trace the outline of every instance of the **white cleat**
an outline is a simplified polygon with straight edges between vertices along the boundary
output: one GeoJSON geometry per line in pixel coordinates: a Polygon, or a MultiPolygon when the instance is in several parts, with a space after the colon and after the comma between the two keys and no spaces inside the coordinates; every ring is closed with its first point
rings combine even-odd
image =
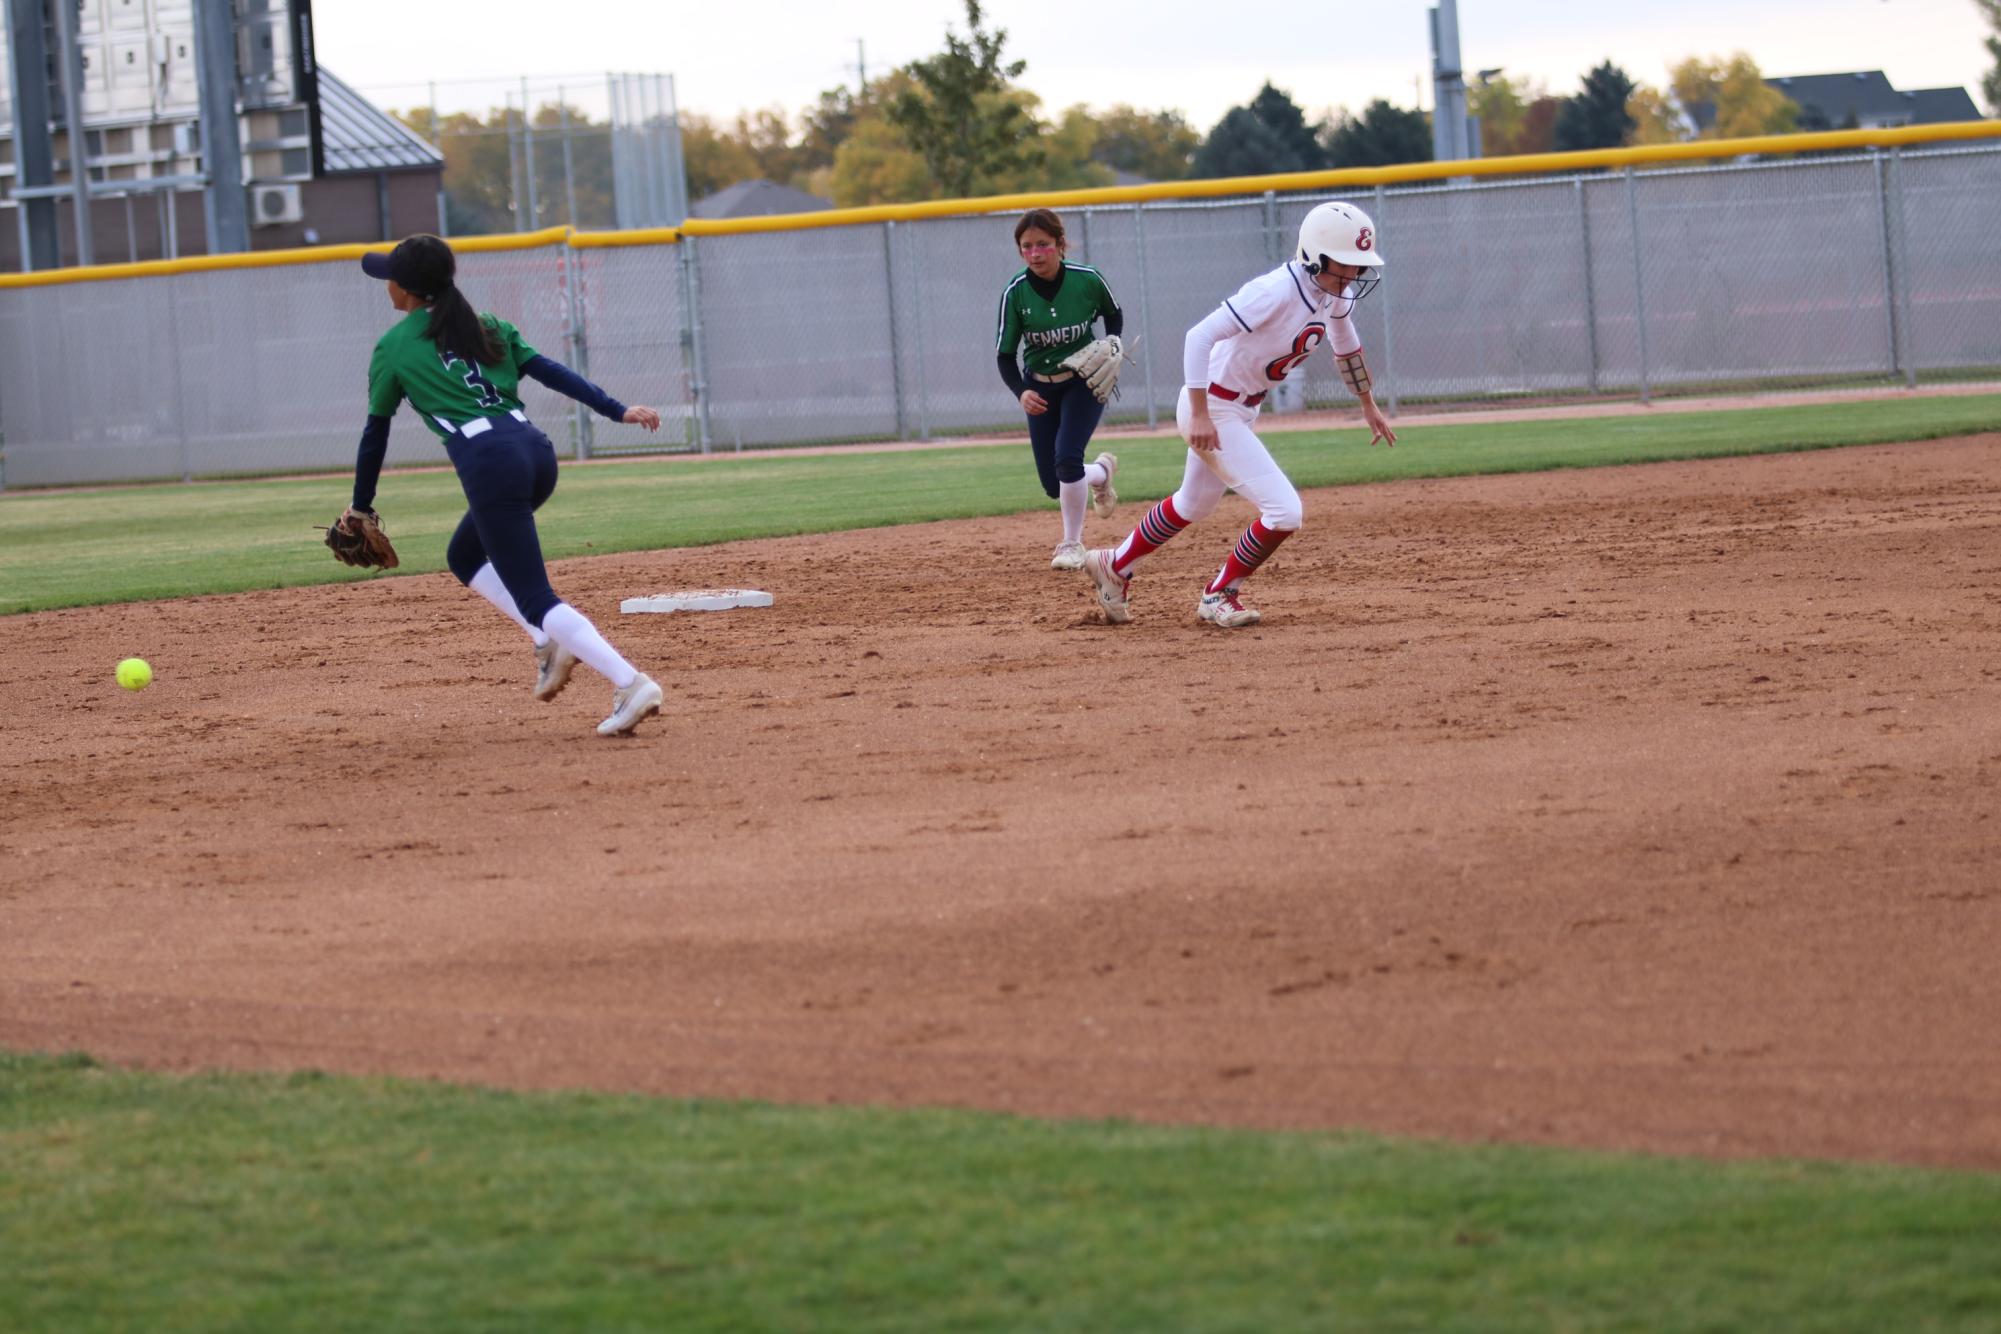
{"type": "Polygon", "coordinates": [[[553,700],[566,686],[579,659],[571,652],[550,639],[535,648],[537,677],[533,692],[533,698],[546,702],[553,700]]]}
{"type": "Polygon", "coordinates": [[[1093,511],[1100,517],[1110,517],[1116,509],[1119,498],[1112,481],[1118,466],[1117,456],[1109,452],[1103,452],[1093,461],[1105,470],[1106,480],[1103,484],[1090,487],[1090,501],[1093,511]]]}
{"type": "Polygon", "coordinates": [[[1130,579],[1117,573],[1112,567],[1114,551],[1110,549],[1095,549],[1086,553],[1083,567],[1097,586],[1097,597],[1108,621],[1117,624],[1128,623],[1132,620],[1128,594],[1130,579]]]}
{"type": "Polygon", "coordinates": [[[1085,549],[1082,541],[1063,541],[1055,547],[1049,566],[1054,570],[1075,571],[1083,568],[1085,559],[1085,549]]]}
{"type": "Polygon", "coordinates": [[[597,726],[596,731],[601,736],[629,735],[646,717],[659,713],[664,697],[663,689],[648,676],[641,673],[625,688],[614,693],[612,714],[597,726]]]}
{"type": "Polygon", "coordinates": [[[1262,614],[1240,602],[1240,588],[1231,587],[1215,593],[1205,593],[1198,605],[1197,611],[1200,621],[1227,629],[1239,628],[1259,623],[1262,614]]]}

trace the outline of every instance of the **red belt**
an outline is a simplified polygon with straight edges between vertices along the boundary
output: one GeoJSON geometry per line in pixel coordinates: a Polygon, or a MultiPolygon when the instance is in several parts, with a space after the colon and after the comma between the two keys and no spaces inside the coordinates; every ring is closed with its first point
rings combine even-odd
{"type": "Polygon", "coordinates": [[[1228,401],[1236,401],[1241,400],[1246,407],[1257,407],[1265,398],[1268,391],[1261,391],[1255,394],[1245,395],[1212,382],[1207,389],[1208,395],[1228,401]]]}

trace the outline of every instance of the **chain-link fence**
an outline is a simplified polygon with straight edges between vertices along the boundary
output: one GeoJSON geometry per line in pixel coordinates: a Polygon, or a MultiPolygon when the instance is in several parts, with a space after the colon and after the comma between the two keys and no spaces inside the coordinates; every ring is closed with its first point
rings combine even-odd
{"type": "MultiPolygon", "coordinates": [[[[1932,380],[2001,373],[2001,232],[1990,219],[2001,190],[2001,148],[1985,145],[1367,189],[1341,194],[1373,213],[1387,261],[1386,282],[1355,310],[1360,333],[1388,405],[1547,400],[1932,380]]],[[[462,255],[461,283],[478,305],[517,322],[531,344],[578,367],[624,400],[660,404],[669,421],[660,436],[598,420],[530,385],[528,409],[572,455],[663,449],[713,450],[1022,429],[993,361],[998,295],[1016,269],[1011,213],[688,236],[596,235],[462,255]]],[[[368,349],[391,317],[380,289],[343,264],[306,264],[0,289],[0,416],[10,485],[344,467],[360,431],[368,349]]],[[[1135,356],[1108,421],[1169,423],[1182,384],[1182,334],[1243,282],[1281,261],[1319,192],[1066,209],[1072,258],[1100,268],[1123,307],[1135,356]]],[[[1351,402],[1325,358],[1307,363],[1270,406],[1279,411],[1351,402]]],[[[400,423],[392,460],[442,461],[429,433],[400,423]]]]}

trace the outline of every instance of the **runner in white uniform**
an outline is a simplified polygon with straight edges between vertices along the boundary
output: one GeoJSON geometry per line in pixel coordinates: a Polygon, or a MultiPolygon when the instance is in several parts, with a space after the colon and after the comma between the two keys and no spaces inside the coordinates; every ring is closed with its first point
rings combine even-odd
{"type": "Polygon", "coordinates": [[[1154,505],[1119,547],[1089,551],[1085,564],[1109,621],[1130,621],[1129,583],[1137,564],[1189,524],[1212,513],[1227,490],[1235,490],[1260,510],[1198,603],[1197,614],[1204,623],[1231,629],[1256,623],[1261,615],[1241,602],[1240,586],[1303,521],[1300,496],[1253,430],[1265,394],[1326,342],[1343,377],[1360,402],[1372,439],[1392,446],[1397,437],[1375,402],[1358,335],[1349,319],[1354,302],[1375,288],[1383,263],[1369,216],[1349,204],[1329,202],[1315,207],[1301,225],[1298,254],[1286,264],[1247,283],[1186,335],[1184,349],[1185,392],[1177,408],[1177,425],[1190,447],[1182,484],[1174,494],[1154,505]]]}

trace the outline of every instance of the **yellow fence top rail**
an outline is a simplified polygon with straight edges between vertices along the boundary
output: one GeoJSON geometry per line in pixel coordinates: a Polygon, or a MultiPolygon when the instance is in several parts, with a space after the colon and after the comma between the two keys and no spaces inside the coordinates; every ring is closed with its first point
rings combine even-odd
{"type": "Polygon", "coordinates": [[[1367,187],[1473,177],[1526,176],[1654,164],[1875,147],[1896,147],[1960,140],[2001,138],[2001,119],[1922,126],[1743,138],[1621,148],[1231,178],[1165,181],[1133,186],[1015,194],[722,220],[690,219],[680,228],[684,235],[698,237],[1022,211],[1032,207],[1080,207],[1367,187]]]}
{"type": "MultiPolygon", "coordinates": [[[[2001,138],[2001,119],[1943,124],[1697,141],[1634,147],[1220,179],[1167,181],[1135,186],[1023,193],[732,219],[689,219],[679,227],[589,232],[558,226],[528,233],[452,238],[452,248],[464,254],[561,246],[592,249],[675,244],[685,237],[740,235],[1014,212],[1034,207],[1085,207],[1280,193],[1340,190],[1453,179],[1532,176],[1767,155],[1898,147],[2001,138]]],[[[367,251],[389,249],[391,242],[266,251],[0,275],[0,289],[234,269],[271,267],[356,260],[367,251]]]]}
{"type": "Polygon", "coordinates": [[[681,239],[683,228],[645,228],[617,231],[575,232],[570,235],[570,246],[581,249],[660,245],[677,243],[681,239]]]}
{"type": "MultiPolygon", "coordinates": [[[[223,270],[280,267],[343,261],[356,262],[366,253],[393,249],[393,241],[257,251],[108,265],[80,266],[32,273],[0,275],[0,288],[41,286],[223,270]]],[[[573,234],[569,227],[552,227],[535,232],[456,238],[451,243],[455,252],[468,253],[526,250],[563,244],[573,234]]]]}

